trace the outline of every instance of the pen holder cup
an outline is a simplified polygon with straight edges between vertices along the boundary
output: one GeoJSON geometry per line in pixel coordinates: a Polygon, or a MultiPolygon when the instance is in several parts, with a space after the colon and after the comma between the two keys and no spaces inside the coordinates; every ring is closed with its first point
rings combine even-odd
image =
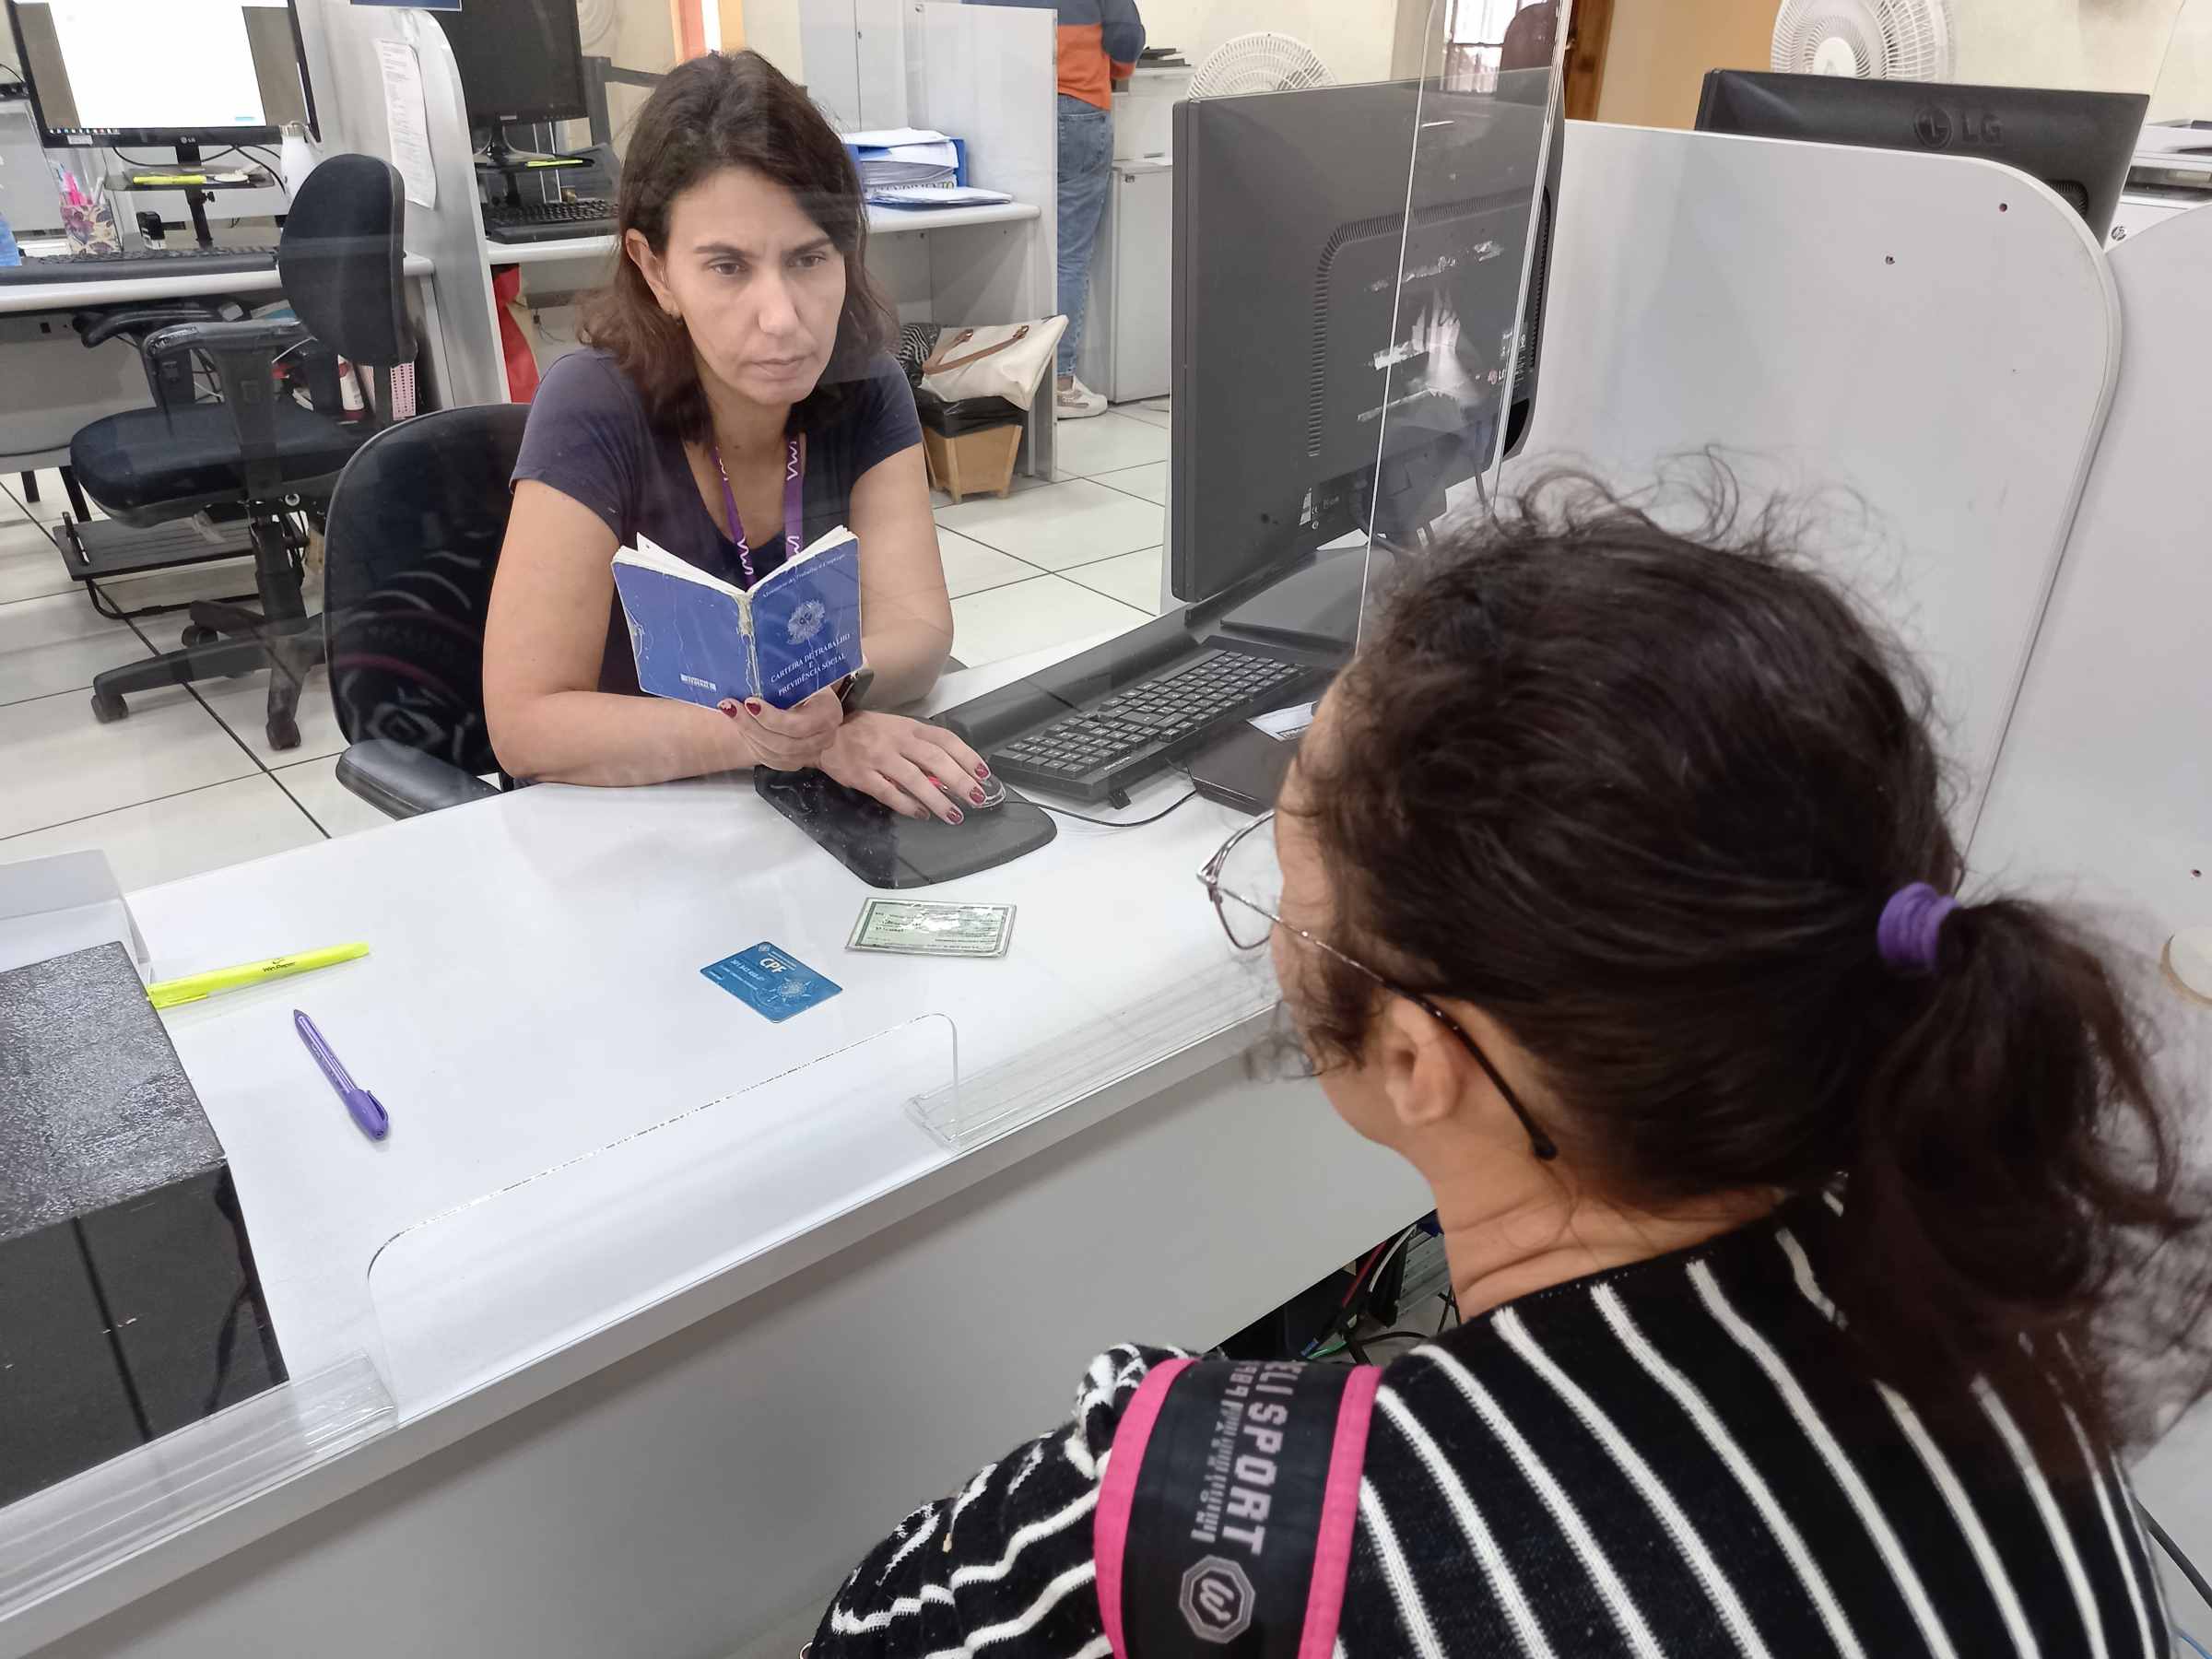
{"type": "Polygon", "coordinates": [[[58,165],[52,163],[55,175],[64,231],[72,253],[121,254],[122,241],[118,225],[105,193],[97,189],[88,191],[58,165]]]}

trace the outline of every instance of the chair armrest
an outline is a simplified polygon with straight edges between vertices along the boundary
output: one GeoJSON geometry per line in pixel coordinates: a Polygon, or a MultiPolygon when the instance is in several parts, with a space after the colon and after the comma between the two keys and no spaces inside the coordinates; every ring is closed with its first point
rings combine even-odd
{"type": "Polygon", "coordinates": [[[164,326],[223,321],[211,301],[182,300],[78,313],[72,322],[85,347],[93,347],[119,335],[147,335],[164,326]]]}
{"type": "Polygon", "coordinates": [[[232,356],[273,358],[311,335],[303,324],[293,318],[251,318],[240,320],[178,323],[149,335],[145,347],[149,353],[161,354],[197,349],[218,359],[232,356]]]}
{"type": "Polygon", "coordinates": [[[403,818],[499,794],[500,791],[451,763],[391,739],[369,739],[352,745],[340,756],[336,769],[337,780],[351,793],[394,818],[403,818]]]}

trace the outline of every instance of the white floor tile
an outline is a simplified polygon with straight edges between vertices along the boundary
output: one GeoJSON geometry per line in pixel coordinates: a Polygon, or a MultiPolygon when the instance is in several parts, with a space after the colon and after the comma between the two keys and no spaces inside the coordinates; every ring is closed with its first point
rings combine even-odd
{"type": "Polygon", "coordinates": [[[269,747],[265,728],[269,674],[265,669],[239,678],[199,682],[196,688],[214,713],[263,763],[273,769],[336,754],[347,746],[335,715],[325,668],[312,669],[298,702],[298,721],[302,743],[295,749],[277,751],[269,747]]]}
{"type": "Polygon", "coordinates": [[[146,645],[127,626],[100,618],[79,591],[0,605],[0,705],[88,688],[97,673],[147,656],[146,645]]]}
{"type": "Polygon", "coordinates": [[[65,569],[61,556],[42,524],[15,512],[12,506],[0,509],[0,604],[67,593],[77,586],[65,569]]]}
{"type": "Polygon", "coordinates": [[[334,756],[280,768],[273,775],[325,832],[334,838],[382,827],[394,821],[381,811],[349,792],[335,777],[337,757],[334,756]]]}
{"type": "Polygon", "coordinates": [[[1134,404],[1118,406],[1113,412],[1164,430],[1171,430],[1172,416],[1164,398],[1156,406],[1150,403],[1134,404]]]}
{"type": "Polygon", "coordinates": [[[1168,462],[1164,460],[1149,465],[1097,475],[1094,481],[1121,491],[1162,505],[1166,504],[1168,489],[1168,462]]]}
{"type": "MultiPolygon", "coordinates": [[[[1050,478],[1025,473],[1016,472],[1008,493],[1018,495],[1029,490],[1048,487],[1053,481],[1050,478]]],[[[929,491],[933,510],[946,508],[954,505],[948,493],[934,488],[929,491]]],[[[979,499],[971,495],[970,500],[979,499]]]]}
{"type": "Polygon", "coordinates": [[[1148,615],[1057,576],[1041,576],[954,600],[955,653],[965,665],[978,666],[1064,644],[1102,632],[1138,626],[1148,615]]]}
{"type": "Polygon", "coordinates": [[[1161,570],[1164,548],[1156,547],[1062,572],[1066,579],[1153,615],[1160,609],[1161,570]]]}
{"type": "Polygon", "coordinates": [[[127,718],[105,725],[94,721],[86,697],[73,691],[0,707],[0,777],[8,781],[0,794],[0,837],[39,830],[250,775],[257,770],[253,759],[183,688],[169,688],[134,697],[127,718]]]}
{"type": "Polygon", "coordinates": [[[1092,419],[1059,423],[1057,441],[1056,472],[1059,478],[1081,477],[1167,459],[1171,439],[1166,431],[1150,422],[1111,412],[1092,419]]]}
{"type": "Polygon", "coordinates": [[[949,594],[954,598],[1036,576],[1038,568],[1011,556],[940,526],[937,539],[949,594]]]}
{"type": "Polygon", "coordinates": [[[1046,570],[1058,570],[1159,545],[1165,537],[1161,508],[1087,479],[1064,482],[1004,500],[973,500],[938,512],[939,525],[1046,570]]]}
{"type": "Polygon", "coordinates": [[[258,774],[0,840],[0,863],[95,848],[105,852],[126,891],[180,878],[323,841],[315,825],[271,778],[258,774]]]}

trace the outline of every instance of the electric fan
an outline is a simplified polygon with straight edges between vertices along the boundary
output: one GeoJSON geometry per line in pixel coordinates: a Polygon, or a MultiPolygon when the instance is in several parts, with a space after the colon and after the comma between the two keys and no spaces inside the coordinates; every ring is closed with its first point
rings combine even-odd
{"type": "Polygon", "coordinates": [[[1948,79],[1954,72],[1956,28],[1950,0],[1784,0],[1774,25],[1771,59],[1772,68],[1782,72],[1830,74],[1855,77],[1936,81],[1948,79]]]}
{"type": "Polygon", "coordinates": [[[1193,98],[1209,98],[1299,89],[1334,84],[1326,65],[1310,46],[1293,37],[1277,32],[1263,31],[1236,36],[1207,54],[1194,73],[1187,95],[1193,98]]]}
{"type": "Polygon", "coordinates": [[[604,45],[614,32],[617,22],[617,0],[576,0],[582,41],[587,50],[604,45]]]}

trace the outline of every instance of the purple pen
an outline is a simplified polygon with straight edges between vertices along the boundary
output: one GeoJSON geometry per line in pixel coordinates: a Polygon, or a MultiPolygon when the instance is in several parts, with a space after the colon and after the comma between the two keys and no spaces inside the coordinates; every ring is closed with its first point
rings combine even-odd
{"type": "Polygon", "coordinates": [[[312,1020],[303,1011],[294,1009],[295,1027],[306,1047],[361,1131],[371,1139],[381,1140],[388,1134],[389,1117],[374,1095],[357,1086],[312,1020]]]}

